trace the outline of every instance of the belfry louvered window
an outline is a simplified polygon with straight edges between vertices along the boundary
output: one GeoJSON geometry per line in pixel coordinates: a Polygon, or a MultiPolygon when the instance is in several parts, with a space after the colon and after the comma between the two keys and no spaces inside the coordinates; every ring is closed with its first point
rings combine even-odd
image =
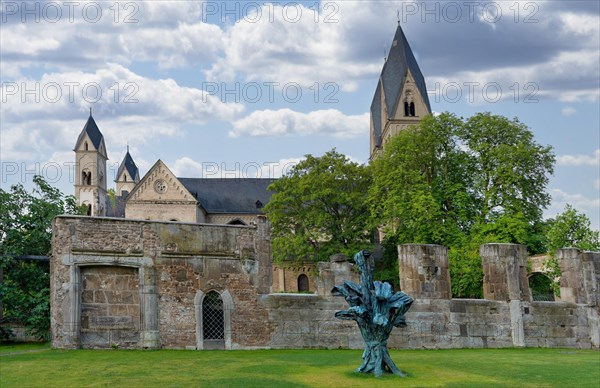
{"type": "Polygon", "coordinates": [[[203,317],[203,340],[220,340],[224,339],[224,323],[223,302],[219,294],[214,291],[210,291],[205,297],[203,301],[202,311],[203,317]]]}

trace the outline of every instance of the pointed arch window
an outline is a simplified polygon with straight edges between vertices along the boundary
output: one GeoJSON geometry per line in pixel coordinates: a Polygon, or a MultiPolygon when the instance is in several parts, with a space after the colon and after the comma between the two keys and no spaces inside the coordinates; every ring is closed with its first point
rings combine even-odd
{"type": "Polygon", "coordinates": [[[84,148],[86,152],[87,150],[88,152],[89,148],[87,141],[84,143],[84,148]]]}

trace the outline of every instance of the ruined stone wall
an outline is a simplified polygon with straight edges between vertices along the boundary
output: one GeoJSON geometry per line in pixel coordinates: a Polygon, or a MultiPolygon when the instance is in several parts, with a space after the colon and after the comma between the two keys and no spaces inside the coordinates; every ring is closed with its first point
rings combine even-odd
{"type": "MultiPolygon", "coordinates": [[[[596,253],[564,250],[559,256],[563,261],[565,281],[564,286],[580,287],[567,293],[584,303],[564,302],[532,302],[525,271],[526,255],[525,247],[511,244],[487,244],[481,248],[482,264],[485,272],[484,285],[489,299],[451,299],[447,260],[445,248],[433,245],[408,245],[399,247],[399,272],[406,292],[416,299],[406,315],[407,327],[394,329],[388,342],[389,348],[492,348],[522,346],[540,347],[599,348],[597,296],[596,288],[600,254],[596,253]]],[[[271,346],[300,348],[339,347],[360,348],[364,346],[356,323],[333,319],[334,312],[348,308],[343,299],[328,296],[332,285],[355,278],[349,263],[319,263],[318,292],[313,296],[289,295],[269,295],[264,297],[274,329],[271,346]]]]}
{"type": "Polygon", "coordinates": [[[271,280],[271,258],[268,222],[262,217],[256,227],[206,225],[69,216],[55,218],[53,229],[53,247],[51,261],[51,301],[52,345],[59,348],[91,347],[204,348],[202,333],[202,305],[205,294],[216,291],[223,302],[224,329],[223,348],[268,347],[271,329],[266,308],[259,301],[259,296],[270,292],[271,280]]]}
{"type": "MultiPolygon", "coordinates": [[[[92,347],[226,349],[279,348],[363,348],[363,342],[355,322],[334,319],[334,312],[348,308],[343,298],[330,296],[332,287],[347,280],[358,282],[358,276],[350,262],[333,258],[330,262],[317,263],[316,293],[311,295],[272,293],[274,283],[268,222],[261,216],[256,227],[156,222],[120,219],[63,216],[54,221],[51,267],[52,345],[59,348],[92,347]],[[221,302],[219,310],[223,335],[219,340],[204,337],[209,311],[204,310],[206,296],[216,294],[221,302]]],[[[399,247],[399,270],[404,291],[415,299],[406,317],[408,327],[395,329],[388,343],[390,348],[477,348],[522,346],[547,347],[600,348],[598,289],[600,274],[600,253],[566,249],[557,253],[562,272],[563,302],[532,302],[525,271],[526,247],[510,244],[486,244],[480,250],[484,272],[484,289],[487,300],[451,299],[446,248],[432,245],[409,245],[399,247]]]]}

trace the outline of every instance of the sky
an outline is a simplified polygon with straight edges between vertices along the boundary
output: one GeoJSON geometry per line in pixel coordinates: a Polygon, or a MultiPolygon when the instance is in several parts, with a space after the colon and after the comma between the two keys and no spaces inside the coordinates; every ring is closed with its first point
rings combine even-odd
{"type": "Polygon", "coordinates": [[[369,108],[385,58],[399,21],[425,77],[432,110],[436,113],[448,111],[464,118],[485,111],[521,120],[532,130],[538,143],[552,146],[558,160],[547,188],[553,199],[544,216],[553,217],[569,203],[589,217],[595,230],[600,228],[600,3],[596,1],[309,1],[305,2],[159,1],[0,1],[0,137],[1,187],[7,191],[16,182],[31,188],[33,175],[40,174],[66,194],[73,194],[74,144],[89,115],[90,107],[107,144],[109,178],[113,179],[128,147],[143,176],[159,158],[179,177],[279,177],[306,154],[321,155],[334,147],[358,163],[369,161],[369,108]]]}

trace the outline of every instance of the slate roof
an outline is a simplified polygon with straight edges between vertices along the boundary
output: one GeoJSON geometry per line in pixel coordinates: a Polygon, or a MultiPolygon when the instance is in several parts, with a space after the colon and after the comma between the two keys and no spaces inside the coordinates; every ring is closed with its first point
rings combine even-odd
{"type": "Polygon", "coordinates": [[[380,89],[382,86],[385,94],[385,100],[388,116],[390,119],[395,115],[395,111],[399,105],[398,100],[405,81],[407,70],[409,70],[414,78],[418,90],[430,112],[431,109],[424,78],[407,40],[400,25],[398,25],[393,41],[397,43],[392,45],[388,57],[383,67],[374,97],[371,106],[371,114],[373,118],[374,126],[374,133],[376,137],[381,135],[381,100],[380,89]],[[378,122],[374,119],[378,116],[378,122]]]}
{"type": "Polygon", "coordinates": [[[371,117],[373,122],[374,134],[374,138],[375,146],[380,147],[382,142],[382,137],[381,139],[382,131],[381,103],[381,82],[378,82],[378,84],[373,100],[371,107],[371,117]]]}
{"type": "Polygon", "coordinates": [[[225,179],[203,178],[182,178],[178,177],[178,179],[184,186],[200,203],[207,213],[230,213],[253,214],[262,214],[262,207],[267,204],[273,193],[266,189],[273,181],[272,179],[250,178],[237,178],[225,179]],[[260,201],[261,207],[257,207],[257,201],[260,201]]]}
{"type": "Polygon", "coordinates": [[[123,171],[127,170],[130,180],[135,181],[139,180],[139,170],[128,150],[125,156],[118,169],[116,177],[117,177],[116,181],[119,179],[123,171]]]}
{"type": "Polygon", "coordinates": [[[99,150],[101,144],[103,140],[103,136],[91,114],[90,115],[82,131],[78,137],[75,148],[75,150],[83,139],[86,133],[90,139],[96,150],[99,150]]]}

